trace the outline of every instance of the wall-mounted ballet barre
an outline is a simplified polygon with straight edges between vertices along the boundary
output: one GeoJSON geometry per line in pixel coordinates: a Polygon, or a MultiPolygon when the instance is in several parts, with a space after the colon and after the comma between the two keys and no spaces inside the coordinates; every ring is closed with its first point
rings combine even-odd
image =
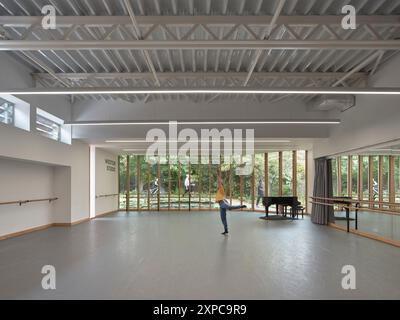
{"type": "Polygon", "coordinates": [[[364,200],[354,199],[343,197],[326,198],[322,197],[313,197],[313,196],[309,198],[320,200],[333,201],[341,201],[353,203],[357,204],[358,203],[362,204],[381,205],[395,207],[400,207],[400,203],[391,202],[377,201],[364,200]]]}
{"type": "Polygon", "coordinates": [[[0,205],[4,205],[19,204],[20,206],[24,204],[32,203],[37,202],[43,202],[45,201],[50,203],[53,201],[55,201],[59,199],[55,197],[55,198],[36,199],[24,200],[20,200],[4,202],[0,202],[0,205]]]}
{"type": "MultiPolygon", "coordinates": [[[[362,204],[365,203],[371,204],[372,201],[357,200],[346,198],[333,198],[313,197],[309,197],[313,200],[309,202],[315,205],[322,205],[332,207],[339,206],[346,210],[347,231],[349,232],[350,228],[350,211],[355,210],[355,229],[358,230],[358,214],[360,210],[367,212],[370,212],[380,214],[384,214],[396,216],[400,216],[400,211],[396,210],[378,209],[371,208],[367,207],[363,207],[362,204]]],[[[399,203],[390,203],[392,207],[393,206],[399,206],[399,203]]],[[[379,204],[378,202],[372,202],[372,203],[379,204]]],[[[386,205],[389,205],[389,203],[383,203],[386,205]]]]}
{"type": "Polygon", "coordinates": [[[99,198],[104,198],[117,196],[120,194],[106,194],[102,195],[98,195],[97,194],[96,199],[99,198]]]}

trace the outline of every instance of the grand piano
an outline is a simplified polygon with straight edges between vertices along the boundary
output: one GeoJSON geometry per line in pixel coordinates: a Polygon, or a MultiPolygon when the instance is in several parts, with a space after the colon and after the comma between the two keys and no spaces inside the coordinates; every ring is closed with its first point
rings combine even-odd
{"type": "MultiPolygon", "coordinates": [[[[281,205],[285,207],[290,206],[291,208],[291,218],[294,219],[301,204],[298,200],[298,196],[278,196],[274,197],[263,197],[263,204],[265,207],[266,214],[265,219],[268,219],[269,215],[269,207],[272,205],[276,205],[276,214],[279,215],[279,213],[278,206],[281,205]]],[[[286,211],[284,211],[285,216],[286,215],[286,211]]]]}

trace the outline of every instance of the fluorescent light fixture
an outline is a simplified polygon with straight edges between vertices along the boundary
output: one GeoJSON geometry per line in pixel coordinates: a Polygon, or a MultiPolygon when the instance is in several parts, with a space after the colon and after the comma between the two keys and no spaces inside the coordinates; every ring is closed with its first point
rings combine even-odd
{"type": "Polygon", "coordinates": [[[385,148],[387,149],[372,149],[368,151],[370,152],[400,152],[400,149],[389,149],[385,148]]]}
{"type": "MultiPolygon", "coordinates": [[[[104,142],[109,143],[144,143],[149,144],[147,143],[152,143],[155,141],[135,140],[107,140],[104,142]]],[[[264,143],[289,143],[292,141],[288,140],[246,140],[246,138],[243,138],[243,142],[247,142],[264,143]]],[[[158,140],[156,142],[178,143],[180,143],[178,142],[184,143],[188,141],[168,140],[158,140]]],[[[196,143],[205,142],[212,142],[212,140],[191,140],[191,142],[198,142],[196,143]]],[[[233,142],[236,140],[225,140],[227,142],[233,142]]],[[[224,140],[221,141],[223,144],[224,140]]]]}
{"type": "Polygon", "coordinates": [[[248,89],[241,87],[236,87],[219,89],[211,88],[142,88],[120,87],[103,87],[81,88],[66,87],[64,88],[36,88],[0,90],[0,94],[13,95],[71,95],[120,94],[207,94],[280,94],[313,95],[330,94],[341,95],[345,94],[360,95],[400,95],[400,88],[391,87],[349,88],[334,88],[330,87],[326,88],[276,88],[248,89]]]}
{"type": "MultiPolygon", "coordinates": [[[[233,124],[238,125],[254,125],[277,124],[315,124],[319,125],[324,124],[341,124],[340,120],[336,119],[332,119],[330,120],[266,120],[262,121],[258,120],[236,121],[178,121],[177,124],[180,125],[229,125],[233,124]]],[[[168,121],[153,121],[155,122],[147,121],[83,121],[79,122],[73,122],[67,123],[73,126],[115,126],[138,125],[168,125],[172,122],[168,121]]]]}
{"type": "MultiPolygon", "coordinates": [[[[123,152],[146,152],[147,149],[145,148],[141,149],[122,149],[123,152]]],[[[254,148],[254,151],[257,152],[259,151],[262,152],[274,150],[276,149],[254,148]]],[[[233,149],[227,149],[221,148],[220,152],[229,151],[236,151],[233,149]]],[[[168,152],[173,151],[179,151],[179,149],[170,149],[168,148],[165,150],[168,154],[168,152]]],[[[201,156],[200,153],[202,152],[199,152],[199,156],[201,156]]]]}

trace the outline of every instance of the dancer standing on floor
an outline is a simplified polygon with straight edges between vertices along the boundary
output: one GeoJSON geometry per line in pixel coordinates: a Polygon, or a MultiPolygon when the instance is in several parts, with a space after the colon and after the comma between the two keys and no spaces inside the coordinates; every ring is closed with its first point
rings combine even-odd
{"type": "Polygon", "coordinates": [[[220,215],[222,223],[224,227],[224,231],[221,235],[228,235],[229,231],[228,232],[228,227],[226,213],[227,210],[232,210],[246,208],[248,207],[246,205],[232,206],[229,203],[225,198],[225,194],[223,185],[221,177],[219,175],[217,185],[216,202],[219,204],[220,208],[220,215]]]}

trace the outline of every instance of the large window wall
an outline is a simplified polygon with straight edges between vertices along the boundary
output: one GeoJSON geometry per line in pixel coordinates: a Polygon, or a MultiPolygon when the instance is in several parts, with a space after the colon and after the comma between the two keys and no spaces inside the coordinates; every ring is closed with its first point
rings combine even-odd
{"type": "Polygon", "coordinates": [[[333,182],[333,186],[334,196],[347,196],[356,199],[371,201],[370,207],[385,208],[389,205],[380,203],[382,202],[391,203],[400,202],[400,157],[389,155],[351,155],[338,157],[332,160],[333,182]]]}
{"type": "Polygon", "coordinates": [[[219,165],[210,159],[199,159],[198,163],[191,163],[188,158],[182,159],[174,158],[169,156],[160,158],[147,159],[142,155],[125,155],[119,157],[119,209],[144,211],[149,210],[209,210],[218,208],[214,201],[217,185],[217,176],[221,175],[225,189],[226,197],[231,204],[246,204],[249,211],[263,210],[262,201],[262,196],[297,196],[300,202],[306,207],[307,189],[307,151],[284,151],[254,154],[254,157],[245,156],[226,159],[221,158],[219,165]],[[251,174],[242,175],[242,166],[254,163],[254,169],[251,174]]]}

